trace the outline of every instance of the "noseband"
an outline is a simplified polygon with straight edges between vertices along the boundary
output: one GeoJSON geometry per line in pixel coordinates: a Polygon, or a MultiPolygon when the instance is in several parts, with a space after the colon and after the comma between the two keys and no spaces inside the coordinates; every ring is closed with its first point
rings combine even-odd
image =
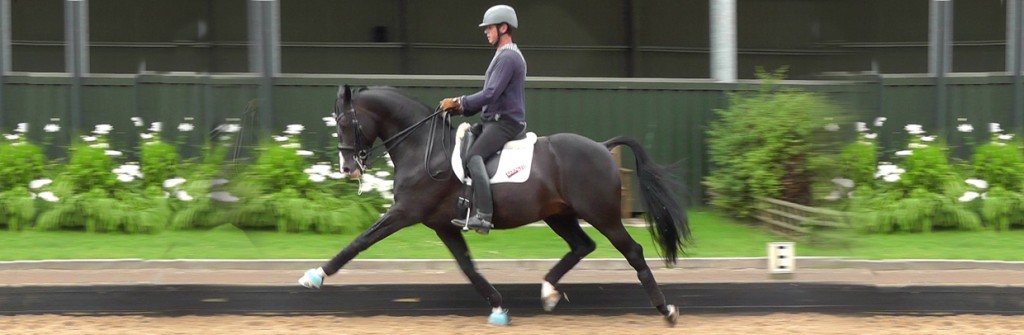
{"type": "Polygon", "coordinates": [[[339,131],[339,141],[338,148],[340,153],[343,150],[351,150],[356,152],[356,162],[361,172],[366,170],[367,160],[372,149],[369,145],[363,142],[368,142],[355,113],[354,103],[350,103],[348,109],[339,113],[340,106],[336,104],[334,114],[335,121],[339,131]],[[352,120],[352,128],[354,139],[354,145],[345,145],[340,131],[342,126],[341,119],[343,115],[349,115],[352,120]]]}
{"type": "MultiPolygon", "coordinates": [[[[339,131],[342,126],[341,119],[343,115],[349,115],[352,120],[352,128],[355,145],[346,145],[340,131],[339,132],[339,143],[338,145],[339,153],[343,150],[351,150],[356,152],[356,163],[361,172],[365,172],[367,166],[371,166],[376,160],[383,156],[383,154],[375,157],[367,163],[371,152],[379,147],[384,147],[385,152],[389,150],[403,141],[415,130],[430,120],[443,123],[449,116],[441,111],[439,105],[433,113],[423,119],[399,132],[390,138],[382,141],[382,143],[372,147],[368,144],[373,142],[365,135],[357,117],[354,102],[350,102],[348,108],[343,111],[339,111],[342,107],[337,104],[335,106],[334,117],[339,131]]],[[[431,178],[435,178],[435,173],[429,171],[427,167],[427,162],[430,154],[433,149],[433,141],[430,142],[424,156],[424,166],[431,178]]],[[[434,131],[437,127],[431,127],[430,139],[434,137],[434,131]]],[[[442,146],[446,147],[446,141],[442,138],[442,146]]]]}

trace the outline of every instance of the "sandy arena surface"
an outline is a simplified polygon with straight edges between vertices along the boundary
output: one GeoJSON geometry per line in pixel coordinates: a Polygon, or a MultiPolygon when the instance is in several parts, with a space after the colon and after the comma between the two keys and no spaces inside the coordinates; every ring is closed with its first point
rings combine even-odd
{"type": "Polygon", "coordinates": [[[876,334],[922,335],[927,334],[979,334],[992,335],[1024,333],[1024,318],[1016,316],[970,315],[925,316],[844,316],[807,313],[797,314],[776,313],[764,315],[691,315],[681,317],[678,327],[672,329],[666,328],[660,317],[648,315],[628,315],[611,317],[550,315],[516,318],[513,313],[512,325],[508,327],[494,327],[486,324],[486,317],[441,316],[403,317],[381,316],[365,317],[311,316],[190,316],[168,317],[128,316],[76,316],[42,315],[0,317],[0,334],[141,334],[151,335],[174,334],[465,334],[560,334],[700,334],[704,335],[723,334],[809,334],[820,335],[847,334],[867,335],[876,334]]]}

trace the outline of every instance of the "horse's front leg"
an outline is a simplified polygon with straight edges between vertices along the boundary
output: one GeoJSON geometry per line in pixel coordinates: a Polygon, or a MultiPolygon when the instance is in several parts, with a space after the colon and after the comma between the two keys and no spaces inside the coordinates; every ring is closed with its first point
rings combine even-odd
{"type": "Polygon", "coordinates": [[[346,264],[360,253],[379,241],[391,235],[401,229],[412,225],[420,221],[415,216],[402,209],[397,205],[387,212],[376,222],[320,268],[308,270],[298,281],[302,285],[311,288],[320,288],[325,277],[335,274],[346,264]]]}
{"type": "Polygon", "coordinates": [[[502,308],[502,298],[499,292],[478,272],[472,259],[466,241],[458,228],[450,227],[445,224],[440,224],[433,227],[444,227],[435,229],[437,235],[447,247],[452,254],[460,268],[473,285],[480,295],[486,299],[492,309],[488,322],[495,325],[508,325],[510,320],[506,310],[502,308]]]}

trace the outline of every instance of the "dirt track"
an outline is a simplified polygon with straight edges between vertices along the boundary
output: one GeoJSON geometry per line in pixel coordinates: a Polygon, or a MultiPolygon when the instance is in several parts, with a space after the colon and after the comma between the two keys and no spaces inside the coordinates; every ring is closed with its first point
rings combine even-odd
{"type": "Polygon", "coordinates": [[[659,317],[650,315],[629,315],[613,317],[548,315],[531,317],[513,318],[513,325],[506,328],[486,325],[486,317],[394,317],[386,316],[364,317],[308,316],[192,316],[170,317],[120,316],[69,316],[49,315],[0,317],[0,334],[143,334],[152,335],[175,334],[331,334],[556,334],[641,334],[645,335],[670,333],[711,335],[716,334],[812,334],[819,335],[852,334],[860,335],[883,334],[917,335],[932,334],[982,334],[987,335],[1020,334],[1024,328],[1024,318],[1016,316],[966,315],[942,316],[843,316],[816,314],[775,314],[765,315],[691,315],[681,317],[678,327],[667,329],[659,317]]]}

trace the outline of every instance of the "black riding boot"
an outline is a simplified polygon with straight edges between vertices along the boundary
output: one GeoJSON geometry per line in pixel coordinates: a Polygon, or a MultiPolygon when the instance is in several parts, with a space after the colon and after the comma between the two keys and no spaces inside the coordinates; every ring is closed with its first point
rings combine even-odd
{"type": "Polygon", "coordinates": [[[480,156],[473,156],[470,160],[467,166],[472,182],[474,192],[474,204],[476,208],[476,213],[469,218],[468,225],[465,220],[459,219],[452,220],[453,224],[471,229],[475,229],[480,233],[486,235],[493,226],[491,222],[493,210],[493,206],[490,187],[487,173],[483,160],[480,156]]]}

